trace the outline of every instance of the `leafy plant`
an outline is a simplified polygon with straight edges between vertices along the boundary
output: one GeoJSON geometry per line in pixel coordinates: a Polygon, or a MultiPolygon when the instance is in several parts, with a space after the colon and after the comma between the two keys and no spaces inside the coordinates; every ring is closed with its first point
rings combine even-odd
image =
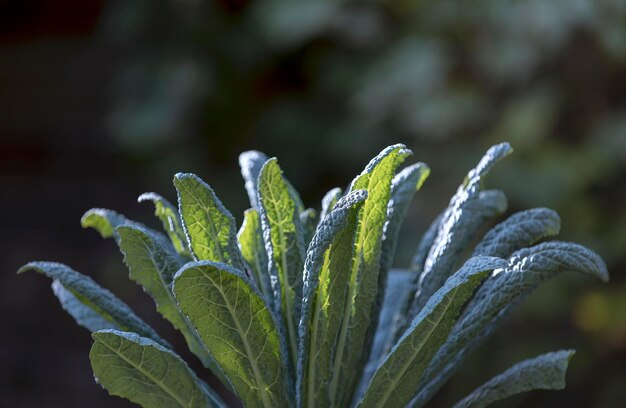
{"type": "MultiPolygon", "coordinates": [[[[157,232],[108,209],[92,209],[83,216],[81,224],[117,241],[131,276],[154,299],[158,311],[184,336],[191,351],[249,407],[384,407],[423,406],[457,369],[467,355],[483,342],[527,295],[541,283],[568,269],[594,275],[605,281],[609,278],[604,262],[594,252],[574,243],[540,241],[559,232],[560,220],[555,212],[543,207],[514,214],[490,230],[465,258],[483,225],[506,210],[506,197],[500,190],[483,190],[483,178],[497,162],[513,151],[506,142],[490,148],[475,168],[470,171],[447,207],[424,234],[409,270],[390,270],[402,221],[412,199],[430,172],[423,162],[398,170],[411,152],[402,145],[389,146],[373,159],[343,192],[334,188],[323,198],[319,219],[311,208],[306,210],[297,192],[284,176],[276,159],[255,151],[243,153],[239,161],[252,208],[246,211],[241,229],[210,187],[194,174],[177,174],[173,180],[178,194],[179,210],[154,192],[141,195],[138,201],[151,200],[166,233],[157,232]]],[[[90,358],[96,380],[111,393],[147,407],[225,407],[220,397],[198,378],[162,338],[117,297],[87,277],[60,263],[32,262],[19,271],[34,270],[53,278],[52,288],[64,309],[93,334],[90,358]]],[[[552,352],[520,363],[491,380],[458,403],[457,407],[480,407],[507,396],[532,389],[563,389],[566,367],[574,351],[552,352]]]]}

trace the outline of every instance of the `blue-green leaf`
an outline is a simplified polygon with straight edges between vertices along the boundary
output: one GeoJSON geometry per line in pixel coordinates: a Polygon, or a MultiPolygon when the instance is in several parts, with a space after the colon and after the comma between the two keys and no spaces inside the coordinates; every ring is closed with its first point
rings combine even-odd
{"type": "Polygon", "coordinates": [[[531,359],[525,360],[515,365],[504,372],[488,381],[458,403],[453,408],[484,408],[494,402],[516,394],[536,389],[551,390],[560,390],[566,387],[565,377],[569,361],[574,354],[574,350],[563,350],[555,352],[547,353],[531,359]]]}
{"type": "Polygon", "coordinates": [[[322,204],[321,209],[319,222],[321,222],[332,209],[337,202],[342,196],[342,189],[337,187],[332,189],[325,194],[322,200],[322,204]]]}
{"type": "Polygon", "coordinates": [[[299,217],[303,232],[303,238],[305,243],[305,247],[309,244],[315,232],[316,228],[316,217],[317,215],[315,209],[309,208],[300,213],[299,217]]]}
{"type": "Polygon", "coordinates": [[[438,234],[440,224],[443,217],[443,213],[441,213],[433,220],[421,238],[411,262],[410,269],[413,274],[415,283],[414,290],[417,290],[419,277],[423,271],[425,262],[438,234]]]}
{"type": "Polygon", "coordinates": [[[508,219],[497,225],[488,232],[474,250],[474,256],[481,255],[503,257],[509,257],[514,251],[530,245],[534,244],[544,238],[558,234],[560,229],[560,218],[555,211],[545,208],[537,208],[516,213],[510,216],[508,219]]]}
{"type": "Polygon", "coordinates": [[[188,246],[178,211],[171,203],[161,196],[152,192],[148,192],[138,196],[138,202],[152,201],[155,207],[155,214],[162,223],[164,229],[168,235],[176,251],[183,256],[190,256],[188,249],[188,246]]]}
{"type": "Polygon", "coordinates": [[[420,276],[423,271],[425,261],[438,233],[439,227],[443,213],[435,218],[421,238],[415,253],[411,261],[409,269],[411,273],[411,278],[408,291],[409,295],[405,298],[405,303],[398,311],[391,329],[391,335],[387,344],[384,349],[384,355],[390,350],[393,344],[406,329],[410,322],[410,318],[413,317],[412,308],[414,297],[419,287],[420,276]]]}
{"type": "Polygon", "coordinates": [[[187,263],[174,277],[174,292],[181,309],[188,317],[206,346],[232,385],[235,391],[247,407],[277,408],[290,406],[285,350],[275,320],[262,295],[243,273],[225,264],[206,261],[187,263]]]}
{"type": "Polygon", "coordinates": [[[58,299],[63,309],[74,318],[77,324],[92,332],[105,329],[116,329],[118,326],[114,323],[106,319],[93,309],[85,306],[81,301],[62,285],[56,278],[51,284],[53,292],[58,299]]]}
{"type": "Polygon", "coordinates": [[[167,347],[171,346],[164,340],[147,324],[142,320],[123,302],[108,290],[97,284],[93,279],[78,272],[63,264],[52,262],[32,262],[20,267],[18,273],[32,270],[47,276],[58,282],[67,291],[71,294],[73,298],[60,299],[63,306],[72,309],[67,311],[76,318],[77,322],[90,330],[94,328],[96,324],[103,324],[100,319],[97,323],[93,319],[95,313],[102,319],[110,323],[110,328],[115,328],[120,330],[138,332],[141,336],[150,338],[167,347]]]}
{"type": "Polygon", "coordinates": [[[496,191],[482,191],[482,180],[496,163],[513,151],[508,143],[501,143],[490,148],[475,168],[468,173],[463,183],[452,198],[448,208],[443,215],[436,238],[426,260],[420,279],[419,287],[412,304],[409,317],[413,316],[421,309],[428,299],[443,283],[453,271],[455,265],[462,251],[475,236],[482,224],[490,218],[506,210],[506,199],[503,193],[496,191]]]}
{"type": "Polygon", "coordinates": [[[327,406],[329,402],[328,384],[332,374],[332,365],[334,353],[334,341],[340,329],[340,319],[346,294],[344,289],[349,280],[349,273],[352,256],[352,246],[357,223],[357,212],[367,196],[367,192],[363,190],[356,190],[337,201],[332,210],[322,219],[310,244],[304,268],[304,279],[302,315],[299,327],[299,354],[297,376],[297,405],[306,407],[327,406]]]}
{"type": "Polygon", "coordinates": [[[210,186],[195,175],[178,173],[174,178],[174,184],[178,192],[179,210],[192,254],[195,260],[206,260],[227,263],[240,270],[244,270],[243,260],[237,244],[235,220],[231,214],[223,205],[210,186]]]}
{"type": "Polygon", "coordinates": [[[245,182],[245,188],[248,195],[251,207],[258,210],[259,207],[257,194],[258,190],[258,178],[264,163],[269,159],[263,152],[251,150],[241,153],[239,157],[239,161],[241,172],[245,182]]]}
{"type": "Polygon", "coordinates": [[[187,408],[225,407],[226,406],[213,391],[200,381],[179,356],[150,339],[142,337],[134,333],[111,330],[103,330],[92,334],[94,341],[90,353],[91,364],[97,382],[107,389],[110,394],[125,398],[146,408],[176,407],[187,408]]]}
{"type": "Polygon", "coordinates": [[[570,271],[593,275],[605,281],[609,279],[605,264],[597,254],[580,245],[562,242],[545,242],[529,248],[525,248],[515,252],[509,260],[507,267],[496,272],[486,280],[464,311],[445,344],[440,349],[429,367],[425,376],[428,380],[415,400],[416,406],[421,406],[431,398],[434,394],[451,376],[469,353],[477,348],[500,324],[509,313],[539,285],[563,272],[570,271]]]}
{"type": "MultiPolygon", "coordinates": [[[[413,273],[410,292],[418,295],[418,291],[425,266],[425,263],[433,246],[435,241],[438,237],[441,222],[446,211],[437,217],[431,224],[423,236],[412,260],[410,269],[413,273]]],[[[475,208],[477,213],[481,214],[485,219],[504,211],[506,207],[506,198],[502,193],[496,190],[481,191],[474,199],[474,205],[466,204],[466,207],[475,208]]],[[[397,338],[406,328],[411,317],[417,313],[418,307],[415,297],[410,297],[405,306],[400,312],[396,320],[397,324],[393,329],[394,333],[394,338],[397,338]]],[[[474,256],[482,255],[493,256],[499,256],[496,254],[475,252],[474,256]]],[[[491,237],[487,240],[484,245],[491,241],[491,237]]],[[[477,225],[483,221],[478,219],[477,225]]]]}
{"type": "Polygon", "coordinates": [[[305,253],[303,231],[300,221],[298,205],[294,200],[291,191],[275,158],[266,161],[259,176],[258,185],[258,193],[261,219],[266,249],[269,259],[269,270],[273,286],[275,311],[281,318],[286,331],[290,362],[295,366],[297,359],[297,346],[298,340],[297,329],[300,313],[302,293],[304,257],[305,253]]]}
{"type": "Polygon", "coordinates": [[[369,407],[405,407],[417,391],[419,382],[430,361],[447,337],[462,307],[472,295],[475,289],[492,270],[506,266],[506,260],[490,257],[476,257],[471,259],[433,295],[376,371],[358,406],[369,407]]]}

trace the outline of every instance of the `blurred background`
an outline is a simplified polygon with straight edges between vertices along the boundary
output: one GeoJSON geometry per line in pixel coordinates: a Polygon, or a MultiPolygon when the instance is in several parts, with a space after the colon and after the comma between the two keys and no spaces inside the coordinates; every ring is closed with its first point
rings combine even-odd
{"type": "Polygon", "coordinates": [[[508,193],[509,213],[532,207],[551,207],[562,216],[562,239],[583,243],[601,254],[609,266],[612,283],[605,285],[583,276],[565,274],[537,291],[439,394],[431,406],[446,407],[515,361],[559,348],[576,348],[565,392],[535,392],[508,399],[501,407],[622,407],[626,405],[626,5],[623,0],[437,0],[332,1],[328,0],[91,0],[10,0],[0,3],[0,239],[1,256],[0,293],[0,407],[127,407],[127,401],[111,397],[94,383],[87,355],[91,340],[60,308],[45,278],[32,274],[16,277],[16,268],[30,260],[61,260],[110,288],[160,331],[198,368],[179,337],[154,311],[150,299],[130,280],[114,243],[79,227],[80,216],[91,207],[111,208],[158,228],[149,205],[135,203],[139,193],[153,190],[175,200],[171,177],[178,171],[193,171],[209,182],[238,219],[248,206],[236,159],[241,150],[257,149],[276,157],[309,206],[319,208],[321,196],[332,187],[345,186],[382,147],[402,141],[415,151],[414,160],[428,162],[433,172],[414,202],[403,230],[396,266],[405,267],[427,223],[444,207],[462,179],[490,145],[507,139],[516,151],[493,171],[487,183],[508,193]]]}

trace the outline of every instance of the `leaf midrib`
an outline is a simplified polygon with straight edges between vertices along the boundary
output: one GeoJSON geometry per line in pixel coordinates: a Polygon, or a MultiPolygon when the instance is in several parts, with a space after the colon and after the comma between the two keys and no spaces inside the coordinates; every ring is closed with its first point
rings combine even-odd
{"type": "MultiPolygon", "coordinates": [[[[261,398],[265,407],[268,408],[272,408],[265,389],[266,385],[261,376],[257,363],[257,358],[253,356],[253,354],[245,334],[229,301],[222,289],[221,284],[219,286],[205,271],[201,270],[200,271],[214,286],[219,292],[225,302],[232,319],[236,326],[240,338],[243,344],[250,364],[253,370],[254,375],[257,382],[259,394],[261,394],[261,398]]],[[[222,272],[220,270],[220,278],[222,272]]]]}
{"type": "MultiPolygon", "coordinates": [[[[121,324],[123,323],[122,319],[118,319],[113,314],[109,313],[104,309],[99,307],[96,303],[92,302],[89,298],[82,293],[76,290],[65,285],[59,280],[62,286],[78,299],[81,303],[92,309],[105,320],[117,326],[120,330],[127,331],[139,331],[141,327],[131,327],[127,324],[121,324]]],[[[134,318],[128,315],[124,315],[124,317],[129,319],[134,321],[134,318]]],[[[144,330],[142,333],[147,334],[144,330]]]]}
{"type": "Polygon", "coordinates": [[[141,365],[137,365],[133,362],[124,356],[119,350],[115,350],[102,340],[100,338],[99,342],[107,348],[117,355],[123,360],[136,369],[145,376],[171,396],[172,396],[181,407],[191,407],[191,405],[187,405],[168,387],[162,382],[153,377],[149,372],[144,370],[141,365]]]}
{"type": "MultiPolygon", "coordinates": [[[[209,229],[206,228],[203,223],[198,221],[195,216],[191,215],[197,225],[201,226],[201,229],[208,233],[215,252],[215,255],[219,257],[218,261],[224,263],[224,256],[219,239],[219,235],[213,221],[210,210],[211,210],[210,203],[214,202],[214,197],[211,197],[211,193],[207,190],[209,197],[210,197],[208,207],[204,203],[195,193],[189,186],[185,186],[187,192],[196,202],[199,208],[206,214],[208,222],[209,229]]],[[[216,209],[220,215],[224,215],[219,210],[216,205],[216,209]]]]}
{"type": "MultiPolygon", "coordinates": [[[[316,350],[317,336],[319,321],[319,317],[321,310],[321,293],[318,282],[315,297],[315,308],[313,318],[313,326],[311,329],[311,336],[309,348],[308,369],[308,375],[307,406],[311,408],[315,407],[314,391],[315,391],[315,363],[314,355],[316,350]]],[[[325,280],[328,269],[324,264],[321,275],[319,277],[319,282],[323,282],[325,280]]]]}
{"type": "MultiPolygon", "coordinates": [[[[192,335],[195,340],[201,345],[201,349],[204,355],[202,359],[203,365],[206,364],[204,360],[207,359],[210,361],[210,354],[199,337],[196,331],[193,327],[188,319],[180,310],[177,306],[177,304],[173,294],[169,287],[166,283],[163,278],[161,268],[155,263],[154,256],[149,258],[150,261],[156,269],[159,280],[168,298],[187,329],[188,333],[192,335]]],[[[146,249],[151,253],[149,245],[148,247],[144,241],[144,245],[146,245],[146,249]]]]}
{"type": "MultiPolygon", "coordinates": [[[[329,387],[331,399],[331,406],[335,406],[335,402],[339,377],[341,363],[342,363],[344,347],[350,318],[350,311],[353,299],[356,282],[356,276],[360,268],[362,258],[359,249],[363,247],[364,237],[366,234],[363,233],[366,227],[366,219],[364,215],[363,221],[358,227],[358,242],[354,247],[355,259],[351,273],[347,296],[344,305],[344,313],[337,345],[337,353],[333,365],[333,376],[329,387]]],[[[365,203],[363,207],[360,211],[366,212],[365,203]]],[[[370,183],[368,179],[368,188],[370,183]]]]}
{"type": "Polygon", "coordinates": [[[259,286],[264,295],[269,297],[272,294],[268,290],[263,274],[260,252],[261,250],[265,250],[263,246],[259,244],[258,230],[255,229],[253,239],[252,237],[253,245],[252,243],[254,260],[256,267],[256,273],[259,286]]]}
{"type": "MultiPolygon", "coordinates": [[[[294,326],[293,305],[291,297],[288,292],[289,288],[295,296],[296,291],[289,281],[287,254],[286,235],[283,228],[284,218],[280,216],[279,206],[279,202],[274,193],[274,188],[268,188],[268,199],[274,208],[274,213],[278,216],[275,224],[278,230],[281,249],[281,269],[280,273],[282,276],[281,282],[281,287],[284,291],[285,305],[284,307],[286,316],[287,326],[289,336],[288,340],[290,349],[291,360],[295,363],[297,360],[297,348],[296,341],[297,337],[294,326]],[[283,281],[286,285],[282,285],[283,281]]],[[[271,241],[271,233],[270,238],[271,241]]]]}

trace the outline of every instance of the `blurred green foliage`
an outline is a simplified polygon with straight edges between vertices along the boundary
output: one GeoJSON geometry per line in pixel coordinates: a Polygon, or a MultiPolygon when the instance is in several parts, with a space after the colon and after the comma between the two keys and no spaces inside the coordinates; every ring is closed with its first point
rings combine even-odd
{"type": "MultiPolygon", "coordinates": [[[[494,184],[507,187],[512,209],[541,205],[557,209],[565,221],[566,236],[600,248],[610,264],[625,266],[626,228],[626,67],[626,3],[619,0],[484,0],[469,2],[459,0],[421,1],[332,1],[328,0],[190,1],[143,1],[110,3],[101,25],[102,36],[125,55],[112,85],[112,108],[106,124],[121,147],[140,152],[183,142],[199,134],[229,152],[258,141],[272,147],[286,144],[345,167],[358,168],[373,148],[398,139],[415,148],[420,159],[429,162],[452,186],[485,145],[508,139],[517,150],[510,164],[497,174],[494,184]]],[[[297,173],[294,178],[309,183],[318,170],[296,163],[288,171],[297,173]]]]}

